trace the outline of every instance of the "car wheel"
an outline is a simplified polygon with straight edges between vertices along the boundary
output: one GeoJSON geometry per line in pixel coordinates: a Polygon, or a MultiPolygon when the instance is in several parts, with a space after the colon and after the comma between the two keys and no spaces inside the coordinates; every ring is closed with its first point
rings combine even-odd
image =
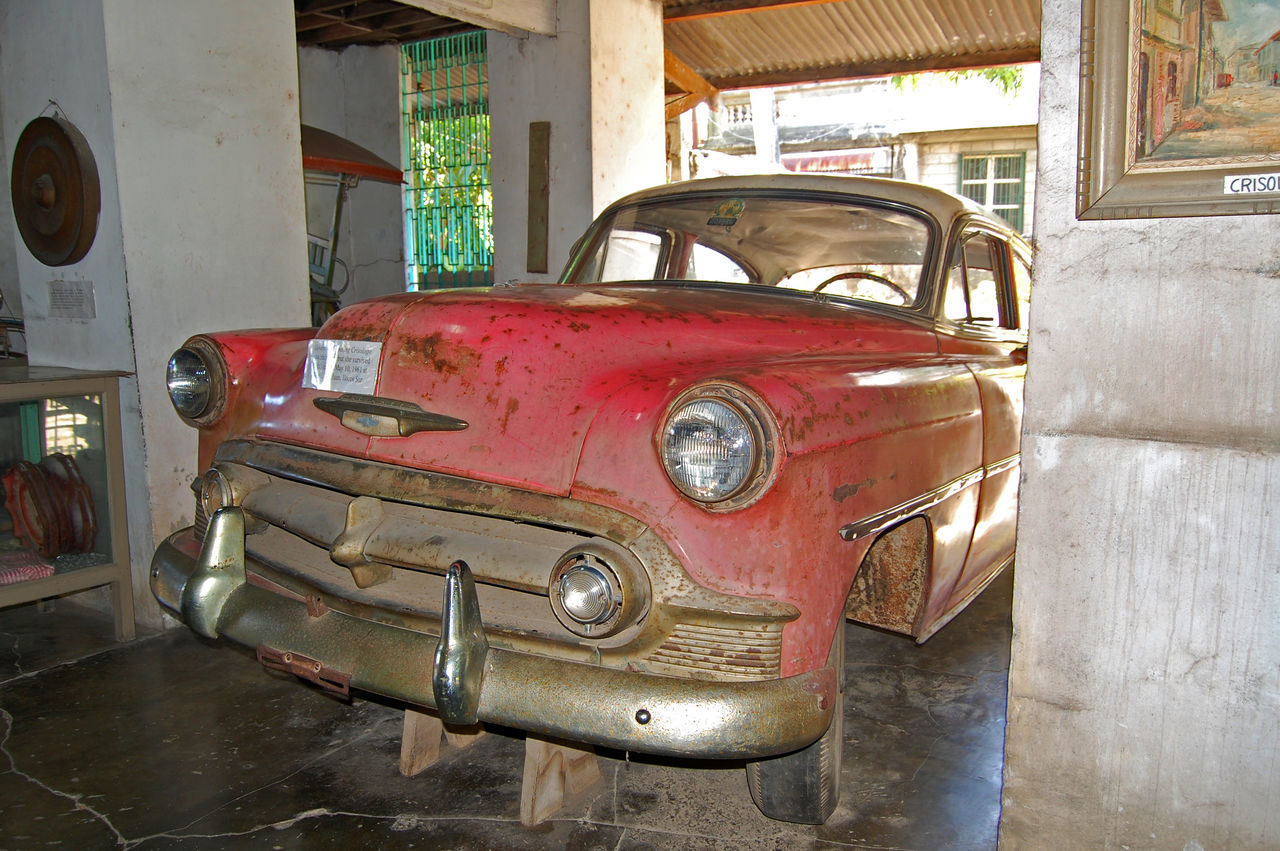
{"type": "Polygon", "coordinates": [[[840,774],[843,753],[844,667],[845,620],[841,616],[829,656],[829,663],[835,663],[837,675],[837,698],[831,721],[827,729],[819,739],[799,751],[749,763],[746,768],[748,784],[752,797],[758,808],[770,818],[793,823],[822,824],[828,819],[838,803],[840,774]]]}

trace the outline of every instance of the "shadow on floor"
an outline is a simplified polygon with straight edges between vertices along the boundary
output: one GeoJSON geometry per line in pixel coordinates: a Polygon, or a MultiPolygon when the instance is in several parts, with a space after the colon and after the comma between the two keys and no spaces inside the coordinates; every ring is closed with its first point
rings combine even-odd
{"type": "Polygon", "coordinates": [[[344,703],[288,677],[267,672],[241,647],[201,640],[184,628],[117,646],[108,616],[61,601],[52,614],[27,605],[0,611],[0,847],[10,849],[58,846],[80,849],[371,848],[630,849],[794,848],[994,849],[999,814],[1012,585],[1010,571],[927,644],[851,625],[846,635],[848,689],[841,800],[829,823],[815,827],[773,822],[755,810],[741,768],[606,754],[600,758],[605,783],[578,805],[538,828],[522,828],[518,819],[524,748],[519,734],[499,731],[463,751],[445,749],[441,761],[414,779],[397,773],[402,711],[367,698],[344,703]]]}

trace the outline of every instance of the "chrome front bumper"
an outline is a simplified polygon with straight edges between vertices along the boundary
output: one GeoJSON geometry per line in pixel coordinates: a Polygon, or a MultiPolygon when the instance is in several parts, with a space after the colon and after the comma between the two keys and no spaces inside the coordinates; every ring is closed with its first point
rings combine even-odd
{"type": "Polygon", "coordinates": [[[245,569],[244,516],[238,507],[220,510],[211,522],[202,547],[188,528],[163,541],[152,561],[151,586],[159,602],[197,632],[211,638],[224,637],[257,649],[260,660],[341,692],[352,688],[435,709],[450,723],[490,722],[560,739],[637,752],[716,759],[755,758],[790,752],[814,742],[829,725],[835,700],[835,673],[826,667],[793,677],[752,682],[713,682],[606,668],[487,646],[468,569],[460,564],[451,567],[445,595],[442,638],[333,611],[310,611],[307,604],[248,583],[245,569]]]}

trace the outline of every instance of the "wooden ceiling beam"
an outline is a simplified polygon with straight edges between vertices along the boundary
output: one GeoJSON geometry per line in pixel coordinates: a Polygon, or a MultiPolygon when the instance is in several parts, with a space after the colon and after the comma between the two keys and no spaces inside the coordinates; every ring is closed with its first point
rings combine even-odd
{"type": "Polygon", "coordinates": [[[373,31],[368,27],[358,27],[343,23],[332,23],[324,27],[311,29],[305,32],[299,31],[298,36],[298,43],[306,45],[322,44],[326,45],[339,40],[349,43],[351,39],[368,39],[373,31]]]}
{"type": "Polygon", "coordinates": [[[365,1],[353,4],[341,16],[343,21],[352,22],[366,20],[394,13],[398,11],[414,11],[406,9],[402,4],[395,2],[384,2],[384,0],[377,0],[373,2],[365,1]]]}
{"type": "Polygon", "coordinates": [[[686,63],[668,50],[664,50],[664,74],[667,80],[673,83],[682,91],[688,94],[666,104],[666,112],[668,120],[694,107],[699,103],[707,102],[714,104],[718,103],[720,92],[686,63]]]}
{"type": "Polygon", "coordinates": [[[354,5],[355,0],[295,0],[295,15],[325,14],[354,5]]]}
{"type": "Polygon", "coordinates": [[[847,2],[847,0],[709,0],[691,5],[664,8],[664,23],[685,22],[715,18],[730,15],[768,11],[840,2],[847,2]]]}
{"type": "Polygon", "coordinates": [[[532,34],[552,36],[557,35],[557,0],[504,0],[498,4],[490,0],[399,0],[402,4],[485,28],[498,30],[517,36],[532,34]]]}
{"type": "Polygon", "coordinates": [[[353,45],[366,45],[380,43],[406,43],[476,30],[474,26],[459,21],[441,18],[433,18],[415,25],[392,28],[372,33],[336,32],[326,33],[323,38],[301,34],[298,40],[299,45],[320,47],[328,49],[339,49],[353,45]]]}

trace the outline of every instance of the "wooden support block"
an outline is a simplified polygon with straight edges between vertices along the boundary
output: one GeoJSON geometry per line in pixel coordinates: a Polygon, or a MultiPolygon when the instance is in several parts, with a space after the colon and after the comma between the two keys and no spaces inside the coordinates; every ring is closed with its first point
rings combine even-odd
{"type": "Polygon", "coordinates": [[[571,746],[553,742],[530,735],[526,739],[526,750],[521,797],[521,823],[525,826],[533,826],[546,820],[581,797],[602,780],[597,757],[589,746],[571,746]]]}
{"type": "Polygon", "coordinates": [[[457,749],[461,749],[471,746],[485,734],[484,728],[479,724],[466,727],[455,727],[446,725],[444,735],[448,744],[457,749]]]}
{"type": "Polygon", "coordinates": [[[400,773],[407,777],[415,776],[438,760],[440,755],[442,733],[448,744],[457,749],[469,747],[481,738],[485,731],[480,724],[464,727],[446,727],[438,716],[406,708],[402,736],[400,760],[400,773]]]}
{"type": "Polygon", "coordinates": [[[438,717],[406,707],[402,736],[400,760],[400,773],[407,777],[415,776],[438,760],[440,752],[443,724],[438,717]]]}

